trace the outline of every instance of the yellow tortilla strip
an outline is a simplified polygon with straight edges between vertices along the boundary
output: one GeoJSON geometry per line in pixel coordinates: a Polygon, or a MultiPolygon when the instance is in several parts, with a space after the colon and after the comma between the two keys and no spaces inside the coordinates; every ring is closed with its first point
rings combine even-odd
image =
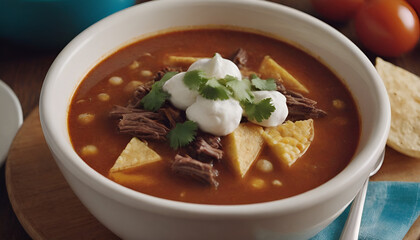
{"type": "Polygon", "coordinates": [[[295,78],[285,69],[281,66],[269,56],[265,56],[260,66],[259,71],[264,77],[277,79],[281,81],[284,85],[286,88],[306,93],[309,93],[309,90],[301,83],[295,78]]]}
{"type": "Polygon", "coordinates": [[[162,160],[162,158],[153,150],[146,145],[146,144],[134,136],[130,141],[117,159],[114,165],[110,170],[110,173],[124,170],[138,167],[147,164],[155,162],[162,160]]]}
{"type": "Polygon", "coordinates": [[[420,158],[420,77],[413,74],[380,58],[376,58],[376,68],[384,83],[387,90],[391,106],[391,124],[390,133],[387,142],[388,145],[398,151],[406,155],[416,158],[420,158]]]}
{"type": "Polygon", "coordinates": [[[226,136],[225,152],[227,156],[227,160],[231,167],[237,174],[243,178],[246,174],[254,162],[257,158],[262,148],[264,141],[261,135],[262,127],[252,123],[242,123],[230,134],[226,136]]]}
{"type": "Polygon", "coordinates": [[[169,66],[188,66],[190,65],[201,58],[196,57],[184,56],[176,56],[170,55],[166,57],[164,61],[164,65],[169,66]]]}
{"type": "Polygon", "coordinates": [[[144,186],[146,186],[155,185],[157,181],[152,177],[147,175],[135,174],[130,174],[123,172],[120,171],[116,172],[110,172],[109,175],[110,179],[111,179],[116,182],[125,186],[134,186],[140,183],[144,186]]]}
{"type": "Polygon", "coordinates": [[[292,122],[288,121],[283,124],[276,127],[270,127],[265,129],[262,133],[263,138],[267,143],[271,150],[281,162],[289,167],[295,163],[297,159],[305,153],[309,147],[314,137],[314,133],[313,120],[309,118],[308,120],[292,122]]]}

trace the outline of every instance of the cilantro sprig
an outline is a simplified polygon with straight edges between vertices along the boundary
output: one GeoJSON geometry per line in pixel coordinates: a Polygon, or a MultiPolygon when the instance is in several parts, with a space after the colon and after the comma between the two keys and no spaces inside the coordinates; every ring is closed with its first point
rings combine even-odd
{"type": "Polygon", "coordinates": [[[198,70],[192,70],[194,71],[189,71],[185,73],[183,80],[184,84],[191,90],[199,90],[200,87],[208,81],[208,79],[205,75],[204,71],[198,70]]]}
{"type": "Polygon", "coordinates": [[[239,101],[249,101],[249,102],[253,100],[254,96],[251,91],[250,84],[249,80],[247,79],[240,80],[235,77],[228,75],[223,79],[222,79],[228,89],[232,92],[232,96],[239,101]]]}
{"type": "Polygon", "coordinates": [[[257,90],[261,90],[272,91],[277,89],[277,86],[274,79],[270,79],[264,80],[260,78],[255,74],[253,74],[250,76],[251,84],[252,82],[252,87],[256,89],[257,90]]]}
{"type": "Polygon", "coordinates": [[[249,120],[255,120],[258,122],[264,121],[262,120],[267,119],[271,116],[271,113],[275,111],[275,107],[271,104],[271,98],[266,98],[256,103],[249,102],[245,101],[241,102],[243,108],[249,120]]]}
{"type": "Polygon", "coordinates": [[[174,149],[178,149],[180,147],[185,146],[192,142],[195,138],[197,132],[198,126],[196,122],[187,120],[183,123],[177,123],[175,127],[168,133],[167,137],[169,140],[170,147],[174,149]]]}
{"type": "Polygon", "coordinates": [[[200,95],[204,97],[205,98],[215,100],[219,99],[222,100],[228,100],[231,94],[229,90],[217,80],[213,78],[207,80],[204,84],[200,86],[199,91],[200,95]]]}
{"type": "Polygon", "coordinates": [[[143,108],[149,111],[157,111],[170,96],[170,94],[164,91],[163,90],[162,88],[165,82],[178,73],[176,72],[167,72],[162,78],[161,80],[154,83],[151,88],[150,92],[145,96],[144,96],[140,102],[142,104],[143,108]]]}
{"type": "Polygon", "coordinates": [[[184,84],[191,90],[196,90],[202,97],[213,100],[225,100],[231,97],[241,102],[241,105],[250,120],[255,120],[259,122],[270,117],[275,108],[271,103],[271,98],[267,98],[257,103],[254,102],[254,95],[251,91],[261,91],[265,90],[267,91],[276,90],[277,87],[274,79],[263,80],[255,74],[251,74],[250,79],[246,78],[240,80],[234,76],[228,75],[221,79],[210,78],[206,76],[204,72],[200,70],[194,70],[186,73],[183,79],[184,84]]]}

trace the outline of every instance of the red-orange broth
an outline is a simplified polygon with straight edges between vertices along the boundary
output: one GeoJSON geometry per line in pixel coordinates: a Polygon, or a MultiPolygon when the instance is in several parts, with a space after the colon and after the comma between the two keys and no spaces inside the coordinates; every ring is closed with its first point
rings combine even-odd
{"type": "Polygon", "coordinates": [[[317,106],[329,113],[325,118],[314,119],[315,137],[307,152],[290,167],[282,166],[265,145],[260,156],[272,162],[275,171],[267,173],[259,171],[254,164],[243,180],[235,176],[223,161],[215,163],[215,167],[219,172],[219,185],[217,189],[203,185],[195,181],[174,175],[168,166],[176,151],[170,149],[167,142],[157,142],[149,141],[149,146],[164,158],[164,161],[153,163],[125,173],[130,176],[146,176],[147,180],[135,177],[123,184],[127,187],[146,194],[162,198],[186,202],[214,204],[241,204],[263,202],[281,199],[299,194],[319,186],[335,176],[344,169],[351,159],[358,144],[360,132],[359,116],[355,104],[349,91],[329,69],[316,59],[303,51],[282,41],[255,33],[224,29],[193,29],[164,33],[141,40],[119,50],[101,62],[89,72],[78,88],[70,104],[68,120],[69,132],[74,149],[88,165],[104,176],[108,177],[108,172],[132,136],[117,134],[115,120],[109,118],[108,114],[114,105],[125,106],[132,94],[123,89],[132,80],[146,82],[154,78],[140,71],[147,70],[155,73],[165,67],[163,61],[166,55],[208,57],[212,57],[216,52],[227,58],[239,48],[245,49],[249,56],[247,67],[256,72],[264,56],[269,55],[309,89],[310,93],[304,95],[319,102],[317,106]],[[93,124],[83,125],[78,122],[78,115],[89,112],[95,116],[93,124]],[[85,156],[80,152],[85,145],[95,145],[98,150],[97,154],[85,156]],[[251,180],[256,178],[264,180],[266,188],[257,189],[251,185],[251,180]],[[124,80],[123,84],[116,86],[111,85],[108,80],[111,76],[119,76],[124,80]],[[344,101],[345,109],[334,108],[332,101],[337,99],[344,101]],[[100,101],[97,96],[101,93],[107,93],[111,98],[107,101],[100,101]],[[278,180],[283,184],[279,187],[271,184],[273,180],[278,180]],[[139,62],[139,67],[129,66],[135,61],[139,62]]]}

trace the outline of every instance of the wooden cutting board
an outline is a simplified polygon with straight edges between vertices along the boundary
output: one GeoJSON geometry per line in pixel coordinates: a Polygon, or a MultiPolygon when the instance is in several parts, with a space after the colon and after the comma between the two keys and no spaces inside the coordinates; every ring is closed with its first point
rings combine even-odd
{"type": "Polygon", "coordinates": [[[20,222],[29,235],[34,239],[119,239],[108,230],[95,219],[87,210],[78,199],[72,191],[59,170],[49,150],[43,135],[40,123],[38,108],[36,108],[27,118],[18,133],[11,147],[6,164],[6,185],[11,203],[16,214],[20,222]]]}
{"type": "MultiPolygon", "coordinates": [[[[38,108],[36,108],[27,118],[18,133],[11,147],[6,164],[6,184],[10,200],[17,217],[28,234],[34,239],[119,239],[115,235],[98,222],[81,203],[72,191],[59,170],[49,150],[44,138],[40,124],[38,108]]],[[[404,156],[387,147],[385,161],[381,169],[371,180],[378,181],[409,181],[420,182],[420,159],[415,159],[404,156]]],[[[418,240],[420,235],[420,217],[403,239],[408,240],[418,240]]]]}

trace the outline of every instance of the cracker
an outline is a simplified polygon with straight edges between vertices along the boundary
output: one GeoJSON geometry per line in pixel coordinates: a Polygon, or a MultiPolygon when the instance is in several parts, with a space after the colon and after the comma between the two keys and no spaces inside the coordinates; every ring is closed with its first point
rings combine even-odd
{"type": "Polygon", "coordinates": [[[391,130],[386,144],[391,147],[400,152],[411,157],[420,158],[420,78],[417,76],[403,69],[381,59],[382,58],[376,58],[376,68],[384,83],[387,90],[391,106],[391,130]]]}

